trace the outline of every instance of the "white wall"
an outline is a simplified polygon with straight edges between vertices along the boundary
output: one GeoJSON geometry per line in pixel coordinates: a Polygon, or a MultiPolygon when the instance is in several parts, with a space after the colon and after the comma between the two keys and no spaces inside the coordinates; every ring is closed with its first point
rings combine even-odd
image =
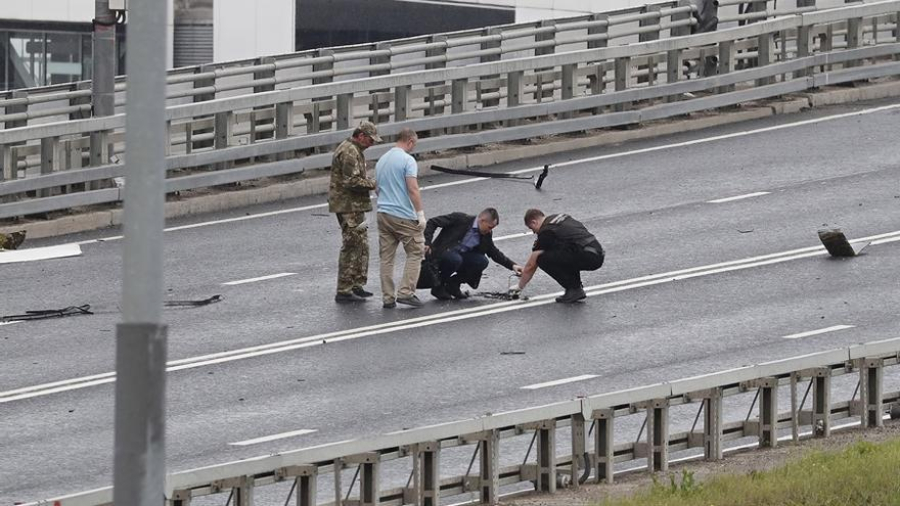
{"type": "Polygon", "coordinates": [[[0,18],[5,19],[32,20],[70,22],[91,22],[94,12],[94,0],[0,0],[0,18]]]}
{"type": "Polygon", "coordinates": [[[214,0],[214,62],[226,61],[293,52],[295,35],[295,0],[214,0]]]}

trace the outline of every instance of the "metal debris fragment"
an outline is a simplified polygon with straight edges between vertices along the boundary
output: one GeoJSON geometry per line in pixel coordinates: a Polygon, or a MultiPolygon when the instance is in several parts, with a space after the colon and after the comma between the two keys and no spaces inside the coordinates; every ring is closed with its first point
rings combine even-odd
{"type": "Polygon", "coordinates": [[[215,295],[206,299],[198,300],[172,300],[163,302],[165,307],[198,307],[220,302],[222,299],[221,295],[215,295]]]}
{"type": "Polygon", "coordinates": [[[859,243],[855,245],[850,243],[840,228],[826,228],[818,230],[818,235],[821,241],[830,255],[834,257],[853,257],[859,255],[864,248],[868,246],[870,242],[859,243]]]}
{"type": "Polygon", "coordinates": [[[59,318],[71,316],[86,315],[93,315],[94,313],[90,311],[90,305],[85,304],[81,306],[72,306],[61,309],[46,310],[26,311],[26,313],[21,315],[12,315],[0,317],[0,321],[4,322],[21,321],[28,321],[48,319],[59,318]]]}

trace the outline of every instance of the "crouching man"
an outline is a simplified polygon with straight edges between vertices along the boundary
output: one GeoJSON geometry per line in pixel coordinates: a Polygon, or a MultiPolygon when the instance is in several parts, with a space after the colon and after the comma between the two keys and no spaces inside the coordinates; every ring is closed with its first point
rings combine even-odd
{"type": "Polygon", "coordinates": [[[581,279],[580,271],[594,271],[600,268],[604,261],[604,251],[598,240],[587,230],[583,224],[566,214],[558,214],[546,216],[539,209],[529,209],[524,216],[525,225],[537,235],[532,252],[525,266],[517,287],[513,289],[511,295],[516,295],[528,285],[538,268],[542,269],[565,289],[565,294],[555,299],[558,303],[574,303],[586,298],[581,279]]]}
{"type": "Polygon", "coordinates": [[[467,297],[461,290],[461,284],[465,283],[474,288],[478,287],[483,272],[489,264],[488,257],[504,267],[520,275],[522,268],[507,257],[495,246],[492,237],[492,231],[499,223],[499,214],[495,208],[487,208],[476,216],[458,212],[432,218],[428,220],[425,230],[425,250],[429,261],[436,263],[439,271],[439,284],[431,290],[432,295],[442,301],[452,298],[462,299],[467,297]],[[437,238],[432,242],[436,229],[442,229],[437,238]]]}

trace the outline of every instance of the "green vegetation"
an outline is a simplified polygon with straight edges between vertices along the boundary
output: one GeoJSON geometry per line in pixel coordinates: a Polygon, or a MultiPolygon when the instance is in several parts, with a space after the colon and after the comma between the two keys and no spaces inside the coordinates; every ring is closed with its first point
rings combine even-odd
{"type": "Polygon", "coordinates": [[[739,475],[723,475],[714,477],[703,483],[697,482],[691,472],[684,470],[679,477],[672,473],[667,480],[654,479],[654,484],[650,490],[627,499],[609,500],[603,506],[825,506],[900,505],[900,439],[882,444],[859,442],[840,452],[813,452],[798,460],[773,470],[739,475]]]}

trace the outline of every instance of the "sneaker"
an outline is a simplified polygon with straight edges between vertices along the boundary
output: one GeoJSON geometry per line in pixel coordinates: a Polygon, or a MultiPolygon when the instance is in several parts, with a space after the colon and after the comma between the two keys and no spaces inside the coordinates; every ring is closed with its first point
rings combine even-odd
{"type": "Polygon", "coordinates": [[[338,303],[352,303],[365,302],[366,299],[357,295],[353,293],[337,293],[334,300],[338,303]]]}
{"type": "Polygon", "coordinates": [[[415,308],[419,308],[424,305],[421,301],[416,295],[412,295],[407,297],[399,297],[396,299],[396,303],[407,305],[415,308]]]}
{"type": "Polygon", "coordinates": [[[431,295],[439,300],[449,300],[453,297],[451,295],[443,285],[441,285],[431,289],[431,295]]]}
{"type": "Polygon", "coordinates": [[[392,309],[397,307],[397,303],[395,301],[391,301],[389,302],[384,302],[383,304],[383,308],[386,309],[392,309]]]}
{"type": "Polygon", "coordinates": [[[359,297],[368,298],[373,296],[374,294],[371,292],[365,290],[364,288],[360,287],[355,287],[352,291],[353,294],[359,297]]]}
{"type": "Polygon", "coordinates": [[[453,298],[458,299],[467,299],[469,295],[461,291],[460,284],[451,282],[446,286],[446,290],[453,298]]]}
{"type": "Polygon", "coordinates": [[[565,293],[561,296],[556,298],[556,302],[569,304],[577,302],[586,298],[586,294],[582,287],[572,288],[566,289],[565,293]]]}

